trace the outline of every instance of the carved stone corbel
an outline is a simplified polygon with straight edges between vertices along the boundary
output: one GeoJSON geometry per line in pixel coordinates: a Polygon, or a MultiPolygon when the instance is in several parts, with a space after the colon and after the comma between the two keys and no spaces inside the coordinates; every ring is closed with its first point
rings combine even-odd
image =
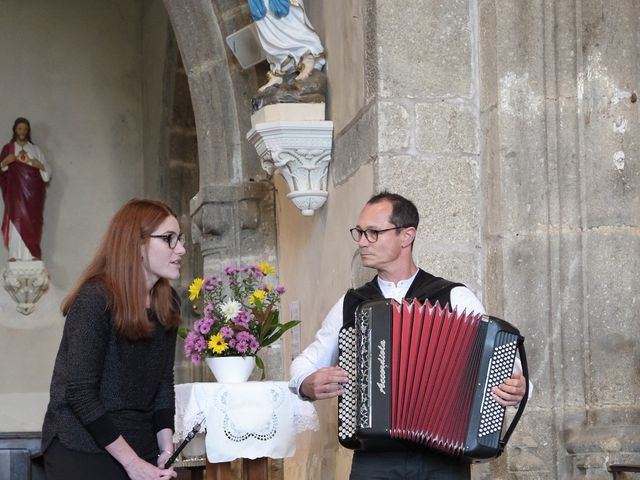
{"type": "Polygon", "coordinates": [[[26,315],[31,314],[34,310],[37,302],[44,292],[48,289],[49,275],[43,262],[39,261],[19,261],[9,262],[3,272],[4,287],[11,297],[17,304],[16,308],[19,313],[26,315]]]}
{"type": "Polygon", "coordinates": [[[248,140],[254,145],[260,158],[262,167],[269,175],[280,173],[288,184],[290,192],[287,196],[301,211],[303,215],[310,216],[325,203],[328,195],[327,188],[328,167],[331,160],[333,125],[332,121],[274,121],[270,122],[256,123],[247,135],[248,140]]]}

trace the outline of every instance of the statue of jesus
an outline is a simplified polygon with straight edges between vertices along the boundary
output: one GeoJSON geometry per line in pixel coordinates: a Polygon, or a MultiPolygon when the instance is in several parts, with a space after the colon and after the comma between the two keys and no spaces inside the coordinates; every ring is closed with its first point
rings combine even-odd
{"type": "Polygon", "coordinates": [[[29,121],[21,117],[14,121],[12,140],[0,151],[0,183],[4,204],[4,212],[2,224],[3,241],[9,250],[9,261],[21,260],[23,261],[38,260],[42,257],[40,244],[43,222],[43,215],[46,185],[50,177],[50,170],[43,154],[39,148],[31,142],[31,129],[29,121]]]}

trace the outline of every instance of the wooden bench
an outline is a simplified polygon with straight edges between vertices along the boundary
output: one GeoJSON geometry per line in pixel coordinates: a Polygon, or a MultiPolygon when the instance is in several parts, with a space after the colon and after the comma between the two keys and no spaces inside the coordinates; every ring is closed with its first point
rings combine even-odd
{"type": "Polygon", "coordinates": [[[620,474],[626,472],[640,472],[640,465],[626,464],[612,464],[607,466],[607,471],[612,473],[613,479],[617,480],[622,478],[620,474]]]}

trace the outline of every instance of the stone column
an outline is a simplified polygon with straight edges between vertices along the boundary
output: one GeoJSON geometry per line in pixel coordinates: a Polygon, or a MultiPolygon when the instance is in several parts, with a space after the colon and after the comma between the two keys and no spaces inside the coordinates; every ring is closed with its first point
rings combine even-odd
{"type": "Polygon", "coordinates": [[[633,91],[638,88],[638,18],[632,1],[617,2],[482,0],[479,8],[482,147],[485,163],[482,178],[486,201],[484,240],[486,247],[485,297],[488,309],[519,325],[525,336],[535,391],[521,427],[516,431],[507,460],[494,464],[488,478],[505,475],[521,478],[610,478],[605,469],[606,462],[638,460],[638,449],[637,362],[640,349],[632,337],[640,323],[634,309],[640,276],[633,274],[638,268],[638,167],[625,159],[638,156],[638,137],[630,134],[638,125],[638,112],[633,91]]]}
{"type": "MultiPolygon", "coordinates": [[[[241,265],[249,263],[266,262],[276,264],[275,240],[275,218],[273,185],[267,182],[248,182],[238,186],[210,185],[201,190],[191,203],[191,208],[193,221],[192,230],[193,239],[200,247],[204,262],[203,271],[205,275],[211,274],[224,275],[221,270],[228,265],[241,265]]],[[[265,363],[268,379],[279,380],[284,379],[285,371],[282,361],[279,343],[259,353],[265,363]]]]}

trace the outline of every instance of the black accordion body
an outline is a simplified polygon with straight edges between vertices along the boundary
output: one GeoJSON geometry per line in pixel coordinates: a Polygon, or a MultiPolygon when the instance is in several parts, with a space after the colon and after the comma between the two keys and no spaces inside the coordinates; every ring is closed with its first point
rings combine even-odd
{"type": "Polygon", "coordinates": [[[338,401],[338,434],[340,443],[345,447],[361,450],[387,450],[422,447],[432,449],[469,461],[480,461],[498,456],[503,450],[524,409],[529,388],[504,436],[502,430],[506,410],[493,399],[490,389],[511,376],[516,354],[520,354],[524,375],[528,378],[523,339],[518,330],[505,321],[485,315],[452,312],[446,307],[405,301],[401,304],[393,300],[364,301],[356,311],[355,322],[344,326],[339,333],[339,366],[348,372],[350,379],[338,401]]]}

